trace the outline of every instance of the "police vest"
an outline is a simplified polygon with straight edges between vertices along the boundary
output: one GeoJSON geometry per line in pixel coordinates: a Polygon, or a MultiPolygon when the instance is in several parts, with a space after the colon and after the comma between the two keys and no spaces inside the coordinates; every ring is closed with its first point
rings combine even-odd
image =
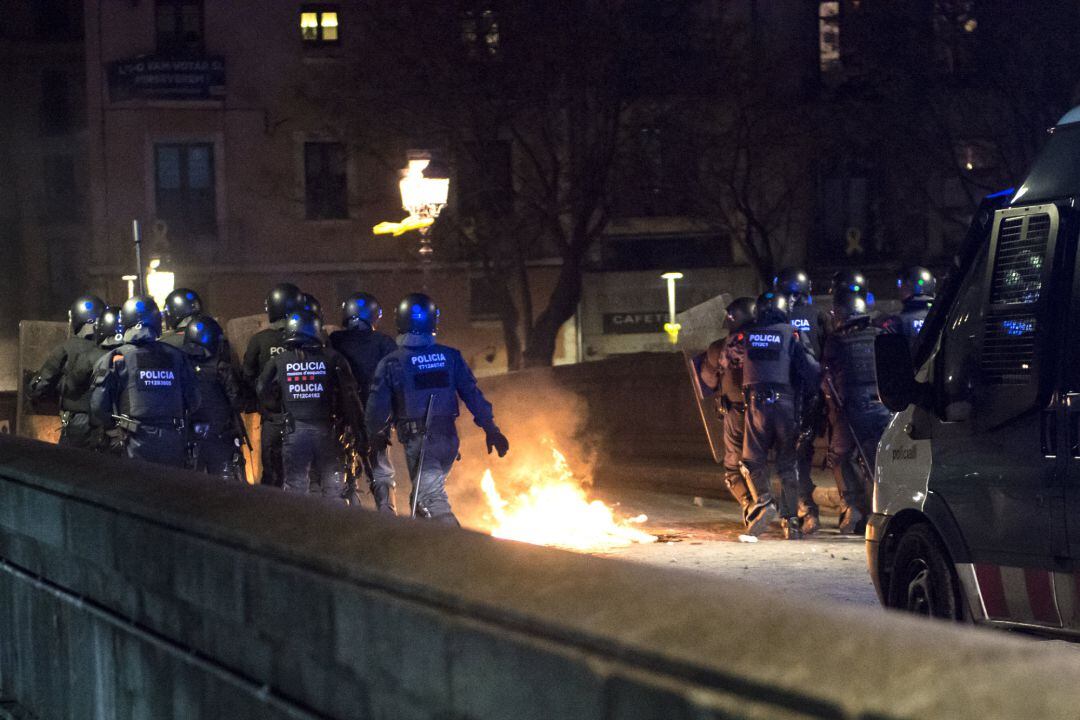
{"type": "Polygon", "coordinates": [[[875,337],[882,332],[879,328],[869,325],[841,329],[830,337],[829,348],[826,357],[827,368],[838,390],[848,397],[867,395],[870,390],[876,391],[876,375],[874,341],[875,337]]]}
{"type": "Polygon", "coordinates": [[[789,323],[774,323],[767,325],[753,325],[740,332],[744,339],[746,353],[743,368],[743,386],[770,385],[791,386],[793,343],[797,342],[795,331],[789,323]]]}
{"type": "Polygon", "coordinates": [[[457,351],[445,346],[435,344],[421,348],[401,348],[389,359],[392,385],[394,389],[394,415],[399,420],[423,420],[431,397],[432,417],[456,417],[460,413],[455,385],[456,363],[461,361],[457,351]]]}
{"type": "Polygon", "coordinates": [[[334,400],[338,385],[334,363],[320,347],[287,349],[273,358],[277,371],[277,377],[281,393],[282,409],[294,419],[309,422],[327,423],[333,420],[334,400]]]}
{"type": "Polygon", "coordinates": [[[125,345],[115,352],[124,358],[127,380],[118,400],[118,408],[121,413],[141,422],[162,422],[184,417],[184,394],[181,386],[182,368],[187,359],[177,350],[158,341],[142,345],[125,345]]]}
{"type": "Polygon", "coordinates": [[[930,308],[929,303],[914,303],[906,304],[899,316],[900,322],[899,333],[909,339],[909,346],[914,347],[917,338],[923,327],[930,308]]]}
{"type": "Polygon", "coordinates": [[[741,352],[745,349],[745,337],[739,333],[730,334],[725,343],[724,353],[728,361],[727,366],[722,375],[720,388],[722,395],[730,401],[737,403],[742,403],[744,399],[742,390],[743,384],[743,369],[741,352]]]}
{"type": "Polygon", "coordinates": [[[820,313],[816,306],[808,304],[801,304],[792,309],[789,316],[791,326],[799,333],[800,337],[812,354],[817,358],[820,353],[820,313]]]}
{"type": "Polygon", "coordinates": [[[373,330],[348,329],[332,333],[330,340],[332,347],[346,358],[356,380],[361,402],[366,404],[375,370],[382,358],[396,350],[397,346],[390,337],[373,330]]]}
{"type": "Polygon", "coordinates": [[[206,423],[217,431],[231,426],[233,422],[233,410],[219,372],[219,362],[213,358],[194,362],[195,375],[200,392],[201,400],[198,411],[192,417],[193,422],[206,423]]]}

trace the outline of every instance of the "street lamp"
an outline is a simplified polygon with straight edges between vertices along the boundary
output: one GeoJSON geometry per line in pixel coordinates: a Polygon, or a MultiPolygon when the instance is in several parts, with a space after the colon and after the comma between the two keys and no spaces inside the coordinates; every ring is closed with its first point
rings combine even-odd
{"type": "Polygon", "coordinates": [[[163,308],[166,299],[175,287],[175,276],[173,272],[162,269],[160,258],[155,258],[150,261],[146,279],[147,292],[153,297],[159,308],[163,308]]]}
{"type": "Polygon", "coordinates": [[[437,165],[433,165],[430,155],[426,153],[411,153],[408,159],[408,166],[403,170],[399,186],[403,207],[410,215],[399,223],[387,222],[380,223],[373,228],[374,234],[391,234],[397,237],[411,230],[418,230],[421,235],[419,254],[424,262],[430,261],[433,250],[429,235],[430,228],[447,204],[450,179],[445,172],[440,171],[437,165]]]}
{"type": "Polygon", "coordinates": [[[667,284],[668,307],[669,313],[669,322],[665,323],[664,328],[669,337],[671,344],[677,344],[678,338],[678,334],[681,329],[681,325],[676,322],[676,281],[681,279],[685,276],[680,272],[668,272],[661,275],[661,278],[665,280],[667,284]]]}

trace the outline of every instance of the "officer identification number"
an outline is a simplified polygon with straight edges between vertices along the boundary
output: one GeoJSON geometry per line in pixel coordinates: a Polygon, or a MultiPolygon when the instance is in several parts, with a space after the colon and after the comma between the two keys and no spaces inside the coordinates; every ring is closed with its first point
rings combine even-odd
{"type": "Polygon", "coordinates": [[[176,378],[173,369],[166,367],[139,367],[136,378],[136,385],[141,390],[155,390],[173,387],[176,378]]]}
{"type": "Polygon", "coordinates": [[[286,398],[291,401],[320,399],[324,392],[324,387],[327,371],[325,361],[319,360],[317,361],[293,362],[287,363],[285,368],[286,378],[286,398]]]}
{"type": "Polygon", "coordinates": [[[779,358],[782,339],[780,335],[775,333],[759,332],[752,332],[747,334],[748,355],[752,360],[759,361],[775,360],[779,358]]]}

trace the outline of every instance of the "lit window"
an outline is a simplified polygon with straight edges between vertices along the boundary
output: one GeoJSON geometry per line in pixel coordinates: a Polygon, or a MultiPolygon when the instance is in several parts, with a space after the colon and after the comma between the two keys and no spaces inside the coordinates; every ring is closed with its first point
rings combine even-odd
{"type": "Polygon", "coordinates": [[[339,40],[339,19],[337,10],[333,8],[309,6],[305,6],[300,15],[300,25],[302,40],[308,44],[336,44],[339,40]]]}
{"type": "Polygon", "coordinates": [[[466,11],[462,20],[462,40],[469,54],[473,57],[494,57],[498,55],[500,43],[500,34],[498,16],[493,10],[466,11]]]}
{"type": "Polygon", "coordinates": [[[831,72],[839,69],[841,64],[840,41],[840,2],[832,0],[819,3],[819,55],[820,67],[823,72],[831,72]]]}

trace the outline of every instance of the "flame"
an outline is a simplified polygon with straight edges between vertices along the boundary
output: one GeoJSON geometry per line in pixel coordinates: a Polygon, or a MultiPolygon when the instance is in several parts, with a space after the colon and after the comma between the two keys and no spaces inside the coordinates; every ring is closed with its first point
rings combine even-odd
{"type": "Polygon", "coordinates": [[[599,552],[638,543],[653,543],[658,538],[632,526],[648,519],[643,515],[630,519],[616,518],[614,511],[600,500],[590,501],[562,453],[553,447],[551,466],[532,469],[526,490],[507,500],[500,493],[490,469],[485,470],[481,484],[494,525],[490,532],[494,537],[584,552],[599,552]]]}

